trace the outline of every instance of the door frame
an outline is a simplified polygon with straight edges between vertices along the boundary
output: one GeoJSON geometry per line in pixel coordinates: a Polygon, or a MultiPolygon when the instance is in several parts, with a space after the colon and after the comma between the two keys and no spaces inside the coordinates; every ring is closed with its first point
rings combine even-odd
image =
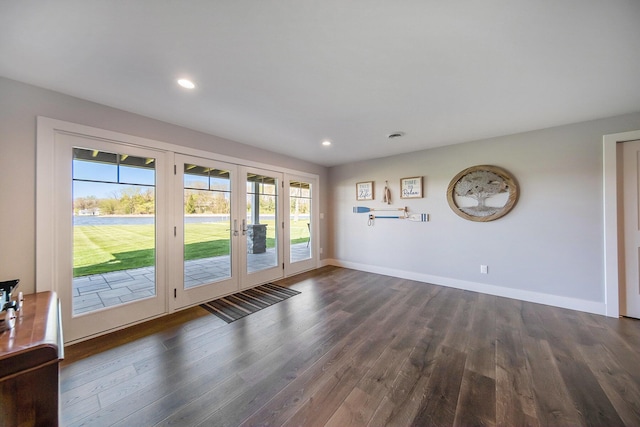
{"type": "Polygon", "coordinates": [[[603,135],[603,192],[604,236],[604,275],[605,307],[606,315],[612,317],[619,317],[623,309],[620,305],[621,300],[620,294],[625,291],[620,265],[623,261],[624,253],[619,246],[619,236],[621,224],[620,218],[622,214],[622,202],[619,194],[618,175],[623,165],[618,162],[617,144],[640,139],[640,130],[634,131],[603,135]]]}
{"type": "Polygon", "coordinates": [[[284,178],[283,205],[283,219],[286,223],[290,223],[291,218],[290,205],[290,180],[310,181],[311,186],[311,201],[310,224],[310,240],[311,258],[293,263],[291,261],[290,228],[286,228],[283,237],[285,245],[284,258],[285,267],[284,272],[285,276],[291,276],[315,268],[315,261],[319,250],[318,227],[319,220],[317,211],[318,189],[317,179],[293,174],[285,174],[284,178]]]}
{"type": "Polygon", "coordinates": [[[238,176],[241,188],[238,201],[239,207],[237,214],[239,225],[241,229],[241,243],[238,245],[240,254],[239,259],[240,263],[239,286],[241,290],[248,289],[274,280],[278,280],[284,277],[283,255],[284,235],[283,231],[284,189],[284,173],[278,171],[242,165],[238,167],[238,176]],[[276,239],[276,265],[272,267],[250,273],[248,271],[248,250],[247,237],[244,225],[243,219],[246,219],[247,205],[247,173],[261,174],[271,177],[276,177],[278,181],[275,186],[276,190],[276,214],[274,218],[274,223],[276,239]]]}
{"type": "Polygon", "coordinates": [[[52,277],[52,285],[55,289],[62,305],[61,316],[66,329],[64,334],[67,342],[73,342],[121,328],[127,325],[154,318],[167,312],[166,269],[167,228],[168,184],[168,165],[171,161],[167,152],[149,147],[136,146],[118,141],[101,139],[93,136],[64,132],[58,132],[55,136],[54,156],[51,163],[56,167],[51,179],[56,197],[53,201],[52,208],[48,212],[53,224],[55,250],[50,257],[55,259],[55,264],[72,267],[74,258],[73,249],[74,226],[71,220],[73,215],[70,209],[73,198],[72,181],[73,147],[80,147],[121,154],[154,158],[156,163],[154,191],[156,207],[154,217],[155,251],[154,277],[155,295],[74,315],[73,291],[74,279],[71,269],[58,269],[52,277]]]}
{"type": "Polygon", "coordinates": [[[237,291],[239,282],[239,270],[237,260],[238,256],[239,236],[234,234],[233,225],[233,219],[238,217],[239,211],[237,194],[240,190],[237,165],[210,158],[191,156],[176,152],[173,162],[174,166],[171,190],[174,195],[174,204],[168,208],[173,212],[173,223],[174,231],[170,246],[172,250],[171,257],[169,261],[172,286],[168,286],[169,290],[169,311],[172,312],[208,301],[237,291]],[[201,166],[229,169],[230,173],[231,197],[230,196],[231,220],[230,240],[231,246],[230,258],[231,266],[231,277],[224,280],[218,281],[187,289],[184,288],[184,268],[185,264],[184,257],[184,165],[187,160],[197,163],[201,166]]]}
{"type": "MultiPolygon", "coordinates": [[[[274,171],[285,174],[289,173],[316,179],[318,190],[313,210],[315,218],[320,219],[319,206],[320,183],[319,176],[315,174],[243,159],[142,137],[135,136],[118,132],[41,116],[36,117],[36,208],[35,292],[57,291],[55,280],[58,266],[56,258],[55,224],[54,219],[50,214],[55,200],[55,184],[51,178],[56,172],[52,161],[55,153],[55,135],[60,132],[75,134],[148,148],[158,151],[166,151],[168,156],[179,153],[191,156],[213,159],[222,162],[274,171]]],[[[319,256],[319,238],[315,238],[315,268],[320,267],[321,263],[319,256]]],[[[168,157],[166,177],[173,176],[173,157],[168,157]]],[[[165,199],[170,205],[174,205],[173,193],[170,189],[165,199]]],[[[174,245],[169,245],[166,251],[169,257],[175,256],[173,249],[174,245]]],[[[167,306],[166,312],[154,317],[160,317],[178,310],[167,306]]],[[[319,221],[316,221],[316,229],[313,234],[319,237],[319,221]]],[[[80,341],[111,332],[106,331],[77,341],[80,341]]],[[[176,220],[168,217],[166,222],[170,223],[176,220]]],[[[140,322],[132,322],[129,326],[140,322]]],[[[173,288],[167,287],[167,292],[173,288]]]]}

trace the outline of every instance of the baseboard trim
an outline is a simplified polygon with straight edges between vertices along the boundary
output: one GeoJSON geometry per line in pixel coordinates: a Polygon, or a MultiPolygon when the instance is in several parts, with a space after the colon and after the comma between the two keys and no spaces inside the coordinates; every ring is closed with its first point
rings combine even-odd
{"type": "Polygon", "coordinates": [[[388,268],[334,259],[323,259],[321,262],[322,266],[330,265],[406,279],[465,290],[530,302],[602,315],[606,315],[606,304],[592,301],[516,289],[509,288],[462,280],[402,270],[388,268]]]}

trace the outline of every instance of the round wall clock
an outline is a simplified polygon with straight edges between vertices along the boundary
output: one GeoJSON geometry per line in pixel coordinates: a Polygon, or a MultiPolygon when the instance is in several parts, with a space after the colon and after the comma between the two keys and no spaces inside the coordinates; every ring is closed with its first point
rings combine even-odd
{"type": "Polygon", "coordinates": [[[469,167],[457,174],[451,181],[447,190],[447,200],[452,210],[461,217],[468,220],[480,222],[488,222],[499,218],[507,214],[515,206],[519,193],[518,186],[513,176],[503,169],[496,166],[484,165],[469,167]]]}

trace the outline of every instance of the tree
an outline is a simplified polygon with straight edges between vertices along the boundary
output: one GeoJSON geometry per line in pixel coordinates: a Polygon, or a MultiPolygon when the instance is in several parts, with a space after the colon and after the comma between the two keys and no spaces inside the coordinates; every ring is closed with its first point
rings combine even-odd
{"type": "Polygon", "coordinates": [[[144,192],[140,187],[124,187],[120,192],[119,200],[117,211],[120,214],[155,214],[155,190],[147,188],[144,192]]]}
{"type": "Polygon", "coordinates": [[[153,189],[147,189],[144,191],[137,189],[137,192],[134,197],[134,213],[143,214],[155,214],[155,193],[153,189]]]}
{"type": "Polygon", "coordinates": [[[462,197],[469,197],[475,199],[478,204],[473,210],[477,211],[494,210],[495,208],[486,206],[486,199],[500,193],[508,191],[507,184],[500,176],[493,172],[482,170],[476,170],[466,175],[455,184],[454,190],[456,195],[462,197]]]}
{"type": "Polygon", "coordinates": [[[104,199],[100,199],[99,202],[99,206],[101,214],[108,215],[112,215],[116,213],[118,206],[118,200],[114,198],[106,198],[104,199]]]}
{"type": "Polygon", "coordinates": [[[190,193],[185,204],[185,213],[190,214],[195,214],[196,212],[196,199],[194,195],[190,193]]]}

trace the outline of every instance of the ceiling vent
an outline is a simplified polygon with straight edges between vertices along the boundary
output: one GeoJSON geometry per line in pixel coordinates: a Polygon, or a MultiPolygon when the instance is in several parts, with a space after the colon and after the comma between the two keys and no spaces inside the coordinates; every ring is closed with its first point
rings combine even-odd
{"type": "Polygon", "coordinates": [[[397,131],[399,132],[390,133],[392,134],[387,135],[387,138],[390,139],[390,140],[399,138],[405,135],[405,132],[397,131]]]}

